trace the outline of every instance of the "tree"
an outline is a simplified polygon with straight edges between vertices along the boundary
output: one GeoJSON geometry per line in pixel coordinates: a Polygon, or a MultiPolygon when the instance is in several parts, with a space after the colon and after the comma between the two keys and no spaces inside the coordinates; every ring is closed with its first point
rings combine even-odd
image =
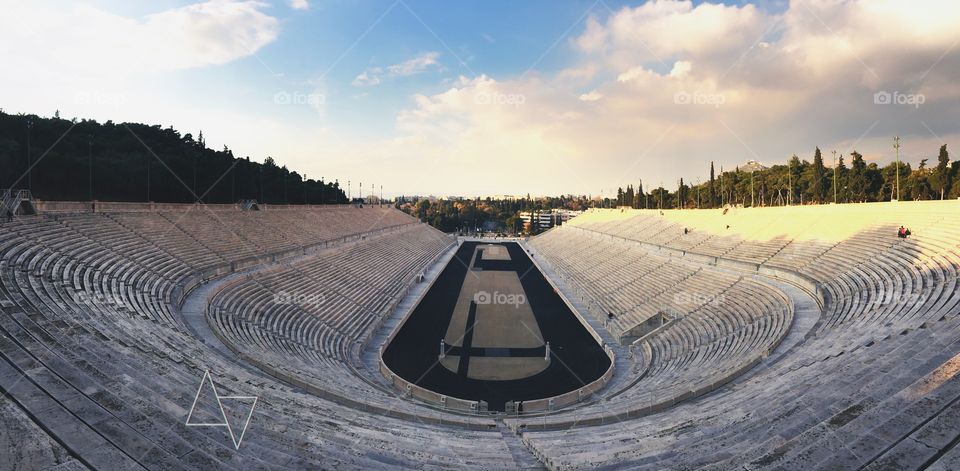
{"type": "Polygon", "coordinates": [[[909,196],[914,200],[929,200],[932,192],[930,182],[930,171],[927,167],[927,163],[928,159],[922,159],[917,170],[910,173],[907,179],[907,188],[909,192],[909,196]]]}
{"type": "Polygon", "coordinates": [[[955,198],[960,199],[960,161],[954,161],[951,166],[951,182],[951,189],[949,194],[949,198],[953,199],[955,198]]]}
{"type": "Polygon", "coordinates": [[[811,197],[819,203],[823,203],[826,192],[826,186],[825,182],[826,170],[823,161],[820,149],[816,147],[813,163],[810,169],[809,180],[809,185],[811,197]]]}
{"type": "Polygon", "coordinates": [[[715,162],[711,161],[710,166],[709,194],[709,207],[714,208],[716,204],[717,197],[715,183],[714,163],[715,162]]]}
{"type": "Polygon", "coordinates": [[[802,193],[799,190],[801,177],[803,170],[803,166],[798,156],[795,153],[791,158],[788,165],[788,172],[789,200],[792,204],[800,201],[799,195],[802,193]]]}
{"type": "Polygon", "coordinates": [[[951,184],[951,178],[949,166],[949,155],[946,148],[946,144],[944,144],[940,147],[938,159],[938,164],[932,175],[932,183],[935,189],[939,192],[939,196],[941,200],[949,193],[951,184]]]}
{"type": "Polygon", "coordinates": [[[867,168],[864,160],[861,154],[855,151],[850,154],[852,158],[851,167],[847,180],[848,193],[851,200],[864,203],[867,199],[867,168]]]}
{"type": "Polygon", "coordinates": [[[842,155],[838,158],[836,171],[836,186],[837,202],[849,202],[849,197],[847,181],[849,170],[845,165],[843,156],[842,155]]]}
{"type": "Polygon", "coordinates": [[[677,200],[676,207],[682,209],[685,207],[685,203],[687,199],[686,196],[685,186],[682,178],[680,178],[678,190],[676,196],[677,200]]]}

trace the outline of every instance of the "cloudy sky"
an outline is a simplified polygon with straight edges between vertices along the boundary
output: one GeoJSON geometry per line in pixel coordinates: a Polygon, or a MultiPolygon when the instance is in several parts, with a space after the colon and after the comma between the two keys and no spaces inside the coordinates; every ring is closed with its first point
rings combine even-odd
{"type": "Polygon", "coordinates": [[[892,136],[902,136],[902,158],[912,162],[934,157],[942,142],[960,157],[960,2],[953,0],[829,0],[700,2],[591,0],[436,0],[130,1],[125,0],[76,2],[0,0],[0,108],[9,113],[20,112],[159,124],[195,134],[202,129],[210,147],[229,146],[237,154],[261,160],[268,156],[311,177],[383,185],[385,194],[599,194],[628,183],[673,186],[679,176],[691,182],[706,178],[710,159],[727,169],[748,159],[780,163],[793,154],[810,160],[815,146],[845,154],[855,149],[881,163],[893,158],[892,136]]]}

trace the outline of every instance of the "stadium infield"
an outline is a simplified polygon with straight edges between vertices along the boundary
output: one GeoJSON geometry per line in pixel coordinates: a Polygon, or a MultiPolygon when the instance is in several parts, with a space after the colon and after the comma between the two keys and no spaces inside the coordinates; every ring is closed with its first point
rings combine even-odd
{"type": "Polygon", "coordinates": [[[504,411],[506,402],[546,398],[578,389],[600,377],[611,363],[601,347],[577,319],[518,244],[464,242],[382,354],[388,367],[408,381],[438,393],[462,399],[487,401],[489,410],[504,411]],[[441,338],[445,354],[441,359],[441,338]]]}

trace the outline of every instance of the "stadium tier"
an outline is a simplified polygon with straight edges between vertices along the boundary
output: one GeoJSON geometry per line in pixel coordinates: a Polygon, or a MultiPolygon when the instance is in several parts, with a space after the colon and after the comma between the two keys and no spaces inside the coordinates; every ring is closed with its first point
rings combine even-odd
{"type": "MultiPolygon", "coordinates": [[[[577,403],[470,413],[413,396],[382,375],[380,354],[447,264],[462,264],[461,277],[506,266],[506,260],[457,259],[456,240],[394,209],[370,207],[240,209],[234,206],[170,205],[82,212],[83,205],[40,205],[41,213],[0,224],[0,464],[14,463],[13,469],[355,469],[360,468],[549,469],[960,469],[960,219],[960,201],[708,210],[592,210],[521,245],[580,320],[611,353],[612,374],[577,403]],[[911,229],[910,237],[897,237],[900,225],[911,229]]],[[[477,348],[477,366],[511,349],[477,348]]],[[[493,310],[465,297],[471,318],[493,310]]],[[[564,345],[538,345],[534,357],[549,356],[564,345]]],[[[426,350],[444,354],[439,339],[426,350]]],[[[518,292],[532,288],[517,277],[518,292]]]]}
{"type": "Polygon", "coordinates": [[[553,468],[584,468],[602,465],[653,469],[728,468],[831,469],[955,469],[960,438],[960,296],[956,275],[960,264],[960,203],[934,202],[688,211],[595,210],[530,242],[532,248],[575,286],[573,291],[588,300],[588,313],[616,319],[609,323],[611,333],[619,334],[661,310],[678,311],[677,321],[663,327],[652,339],[639,339],[637,361],[647,363],[637,382],[624,391],[609,391],[597,404],[539,419],[510,421],[537,455],[553,468]],[[749,276],[775,284],[785,280],[807,291],[822,307],[803,339],[773,361],[756,352],[774,346],[790,323],[789,312],[769,307],[776,296],[763,289],[737,286],[749,276]],[[732,370],[755,362],[750,373],[695,401],[681,402],[684,391],[689,398],[702,395],[702,378],[724,368],[732,370]],[[713,293],[731,294],[717,303],[677,307],[666,294],[678,290],[707,290],[705,295],[681,299],[712,300],[713,293]],[[727,309],[735,309],[743,321],[707,322],[727,309]],[[703,344],[730,331],[715,358],[703,344]],[[695,281],[696,274],[712,269],[724,272],[727,280],[712,274],[712,281],[695,281]],[[757,316],[766,314],[768,327],[746,328],[757,316]],[[913,232],[909,238],[897,237],[901,224],[913,232]],[[604,422],[584,433],[578,424],[604,422]],[[757,307],[728,305],[747,298],[757,307]],[[642,279],[645,290],[626,288],[642,279]]]}

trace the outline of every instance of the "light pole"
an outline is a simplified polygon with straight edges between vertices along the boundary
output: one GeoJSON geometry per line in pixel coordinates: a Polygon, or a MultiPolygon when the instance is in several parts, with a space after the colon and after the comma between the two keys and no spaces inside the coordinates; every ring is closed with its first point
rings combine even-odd
{"type": "Polygon", "coordinates": [[[752,209],[755,205],[754,199],[755,195],[754,188],[754,171],[752,168],[750,173],[751,177],[751,207],[752,209]]]}
{"type": "Polygon", "coordinates": [[[832,150],[833,158],[833,167],[834,173],[833,171],[834,176],[833,180],[834,198],[834,204],[837,204],[837,167],[836,150],[832,150]]]}
{"type": "Polygon", "coordinates": [[[900,166],[899,152],[900,146],[900,140],[899,136],[895,136],[893,146],[896,151],[896,201],[899,201],[900,197],[899,172],[900,166]]]}

